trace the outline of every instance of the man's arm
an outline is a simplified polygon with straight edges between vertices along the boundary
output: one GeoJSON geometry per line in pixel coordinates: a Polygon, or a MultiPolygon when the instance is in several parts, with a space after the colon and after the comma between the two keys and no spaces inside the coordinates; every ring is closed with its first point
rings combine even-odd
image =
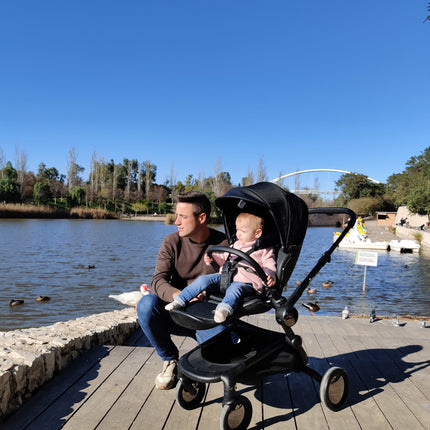
{"type": "Polygon", "coordinates": [[[164,301],[171,302],[175,295],[179,294],[180,290],[172,286],[170,283],[175,270],[175,252],[168,240],[164,238],[157,256],[156,264],[154,274],[152,279],[151,288],[154,293],[164,301]]]}

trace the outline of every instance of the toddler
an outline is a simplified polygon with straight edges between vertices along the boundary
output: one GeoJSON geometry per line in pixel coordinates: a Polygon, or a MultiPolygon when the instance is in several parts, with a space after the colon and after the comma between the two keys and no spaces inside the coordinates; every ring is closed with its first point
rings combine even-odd
{"type": "MultiPolygon", "coordinates": [[[[255,291],[260,294],[263,292],[263,282],[247,262],[241,262],[237,267],[237,271],[233,277],[233,281],[228,288],[222,301],[216,308],[214,318],[215,322],[222,323],[234,312],[238,305],[240,299],[246,296],[252,295],[255,291]]],[[[204,258],[205,263],[209,265],[214,260],[221,268],[218,273],[201,276],[181,291],[178,295],[174,297],[174,301],[165,306],[166,311],[183,307],[205,290],[211,293],[215,293],[220,291],[220,284],[222,267],[229,257],[229,252],[212,254],[213,260],[206,254],[204,258]]],[[[250,250],[255,242],[263,234],[263,219],[252,214],[243,212],[238,215],[235,222],[236,226],[236,235],[237,239],[231,247],[246,252],[250,250]]],[[[276,265],[274,251],[273,247],[254,250],[250,255],[262,268],[267,276],[267,286],[273,286],[276,282],[276,265]]],[[[233,254],[230,258],[232,261],[237,257],[233,254]]]]}

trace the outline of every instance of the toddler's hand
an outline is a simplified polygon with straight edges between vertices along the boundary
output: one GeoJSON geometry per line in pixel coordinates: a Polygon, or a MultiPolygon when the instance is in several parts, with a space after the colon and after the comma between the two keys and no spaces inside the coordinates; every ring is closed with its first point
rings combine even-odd
{"type": "Polygon", "coordinates": [[[267,277],[267,285],[270,287],[274,286],[276,282],[276,279],[273,277],[269,275],[267,277]]]}

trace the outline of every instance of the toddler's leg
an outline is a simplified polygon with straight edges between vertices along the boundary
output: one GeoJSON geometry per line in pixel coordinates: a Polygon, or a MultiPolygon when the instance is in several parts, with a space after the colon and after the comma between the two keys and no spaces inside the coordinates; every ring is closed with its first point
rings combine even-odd
{"type": "Polygon", "coordinates": [[[253,288],[250,284],[246,284],[239,282],[233,282],[228,288],[226,292],[225,296],[222,302],[216,308],[214,317],[214,321],[218,323],[224,322],[228,316],[232,315],[235,310],[239,304],[240,299],[244,297],[253,293],[253,288]]]}
{"type": "Polygon", "coordinates": [[[174,301],[165,306],[165,309],[168,310],[176,309],[181,307],[185,307],[187,303],[209,287],[219,281],[219,274],[212,274],[204,275],[199,277],[185,288],[174,299],[174,301]]]}

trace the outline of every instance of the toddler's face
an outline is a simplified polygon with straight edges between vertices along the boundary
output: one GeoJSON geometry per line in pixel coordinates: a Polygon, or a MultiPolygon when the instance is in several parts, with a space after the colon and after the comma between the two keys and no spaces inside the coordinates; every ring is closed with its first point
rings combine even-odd
{"type": "Polygon", "coordinates": [[[246,219],[238,218],[236,221],[236,236],[239,241],[243,243],[255,241],[259,236],[260,229],[255,229],[255,226],[250,221],[246,219]]]}

